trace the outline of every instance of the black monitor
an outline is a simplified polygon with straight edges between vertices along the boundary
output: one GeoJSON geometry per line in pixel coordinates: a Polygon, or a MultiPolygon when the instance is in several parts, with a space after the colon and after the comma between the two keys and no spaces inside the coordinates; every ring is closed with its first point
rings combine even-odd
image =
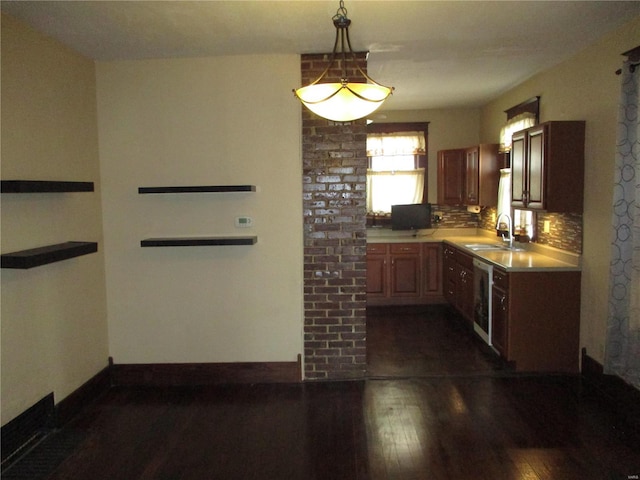
{"type": "Polygon", "coordinates": [[[391,220],[392,230],[415,230],[431,228],[431,205],[428,203],[424,204],[391,205],[391,220]]]}

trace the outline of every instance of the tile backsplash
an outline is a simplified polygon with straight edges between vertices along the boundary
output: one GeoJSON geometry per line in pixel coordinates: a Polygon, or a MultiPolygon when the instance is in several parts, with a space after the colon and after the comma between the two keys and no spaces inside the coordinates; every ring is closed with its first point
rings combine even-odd
{"type": "Polygon", "coordinates": [[[576,253],[582,253],[582,214],[539,213],[537,217],[537,228],[538,234],[537,243],[547,245],[576,253]],[[550,228],[548,233],[543,233],[544,221],[549,221],[550,228]]]}
{"type": "Polygon", "coordinates": [[[439,224],[439,228],[477,228],[479,225],[479,220],[480,214],[477,214],[468,212],[466,207],[449,206],[432,204],[431,209],[432,215],[436,212],[442,212],[442,220],[439,224]]]}
{"type": "MultiPolygon", "coordinates": [[[[538,212],[537,214],[535,243],[545,245],[580,254],[582,253],[582,215],[578,214],[565,214],[546,212],[538,212]],[[545,221],[549,221],[549,233],[544,233],[544,227],[545,221]]],[[[494,221],[496,213],[496,207],[487,207],[482,210],[480,214],[476,215],[478,228],[493,231],[495,226],[494,221]]]]}
{"type": "MultiPolygon", "coordinates": [[[[582,214],[566,214],[539,212],[536,215],[536,237],[533,242],[578,254],[582,254],[582,214]],[[549,221],[549,233],[544,233],[544,222],[549,221]]],[[[442,213],[442,221],[438,224],[438,228],[478,228],[492,232],[495,232],[496,207],[483,207],[479,214],[469,212],[465,206],[451,206],[431,204],[432,214],[442,213]]],[[[376,221],[368,219],[367,226],[390,226],[390,221],[388,217],[378,217],[376,221]]]]}

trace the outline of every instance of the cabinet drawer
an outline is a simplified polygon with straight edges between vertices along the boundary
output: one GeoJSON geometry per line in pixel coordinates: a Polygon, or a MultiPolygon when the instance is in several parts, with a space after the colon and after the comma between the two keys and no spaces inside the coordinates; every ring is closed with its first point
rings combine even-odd
{"type": "Polygon", "coordinates": [[[473,257],[457,249],[456,254],[456,259],[459,264],[466,268],[470,270],[473,270],[473,257]]]}
{"type": "Polygon", "coordinates": [[[367,254],[386,254],[387,252],[387,244],[381,243],[368,243],[367,246],[366,250],[367,254]]]}
{"type": "Polygon", "coordinates": [[[504,290],[508,290],[508,276],[507,272],[494,268],[493,271],[493,284],[498,287],[504,290]]]}
{"type": "Polygon", "coordinates": [[[419,254],[421,249],[421,243],[397,243],[395,244],[390,244],[390,249],[392,254],[419,254]]]}
{"type": "Polygon", "coordinates": [[[453,247],[449,246],[444,246],[443,249],[443,256],[447,259],[454,259],[455,257],[455,250],[453,247]]]}

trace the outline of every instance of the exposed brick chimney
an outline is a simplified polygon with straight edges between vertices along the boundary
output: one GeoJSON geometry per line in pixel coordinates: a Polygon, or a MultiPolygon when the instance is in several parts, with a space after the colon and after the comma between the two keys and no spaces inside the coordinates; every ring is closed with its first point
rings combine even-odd
{"type": "MultiPolygon", "coordinates": [[[[306,379],[347,379],[364,377],[366,370],[366,124],[365,119],[347,123],[337,123],[319,117],[302,107],[304,252],[304,374],[306,379]]],[[[327,66],[330,55],[326,54],[302,55],[301,62],[302,84],[307,85],[318,77],[327,66]]],[[[357,54],[361,68],[366,72],[366,54],[357,54]]],[[[351,80],[361,80],[355,68],[348,71],[351,80]]],[[[335,77],[332,81],[340,81],[340,66],[331,75],[335,77]]]]}

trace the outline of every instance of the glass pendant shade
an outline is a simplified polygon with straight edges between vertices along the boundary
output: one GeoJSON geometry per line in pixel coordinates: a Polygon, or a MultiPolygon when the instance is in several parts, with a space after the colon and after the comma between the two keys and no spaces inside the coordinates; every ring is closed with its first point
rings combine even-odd
{"type": "Polygon", "coordinates": [[[294,90],[294,95],[310,110],[321,117],[338,122],[347,122],[362,118],[377,110],[393,91],[393,87],[388,87],[380,84],[371,79],[360,67],[351,47],[348,30],[351,21],[347,17],[347,12],[344,6],[344,2],[340,0],[340,7],[333,18],[336,34],[333,51],[328,65],[322,74],[314,81],[308,85],[294,90]],[[339,82],[329,80],[327,76],[337,59],[340,59],[341,75],[339,82]],[[358,77],[364,78],[364,82],[350,82],[347,75],[347,65],[348,61],[353,66],[352,73],[357,71],[358,77]]]}
{"type": "Polygon", "coordinates": [[[305,106],[318,115],[329,120],[340,122],[351,121],[362,118],[377,110],[391,93],[392,89],[382,85],[363,83],[339,83],[324,83],[314,84],[295,90],[295,94],[305,106]]]}

